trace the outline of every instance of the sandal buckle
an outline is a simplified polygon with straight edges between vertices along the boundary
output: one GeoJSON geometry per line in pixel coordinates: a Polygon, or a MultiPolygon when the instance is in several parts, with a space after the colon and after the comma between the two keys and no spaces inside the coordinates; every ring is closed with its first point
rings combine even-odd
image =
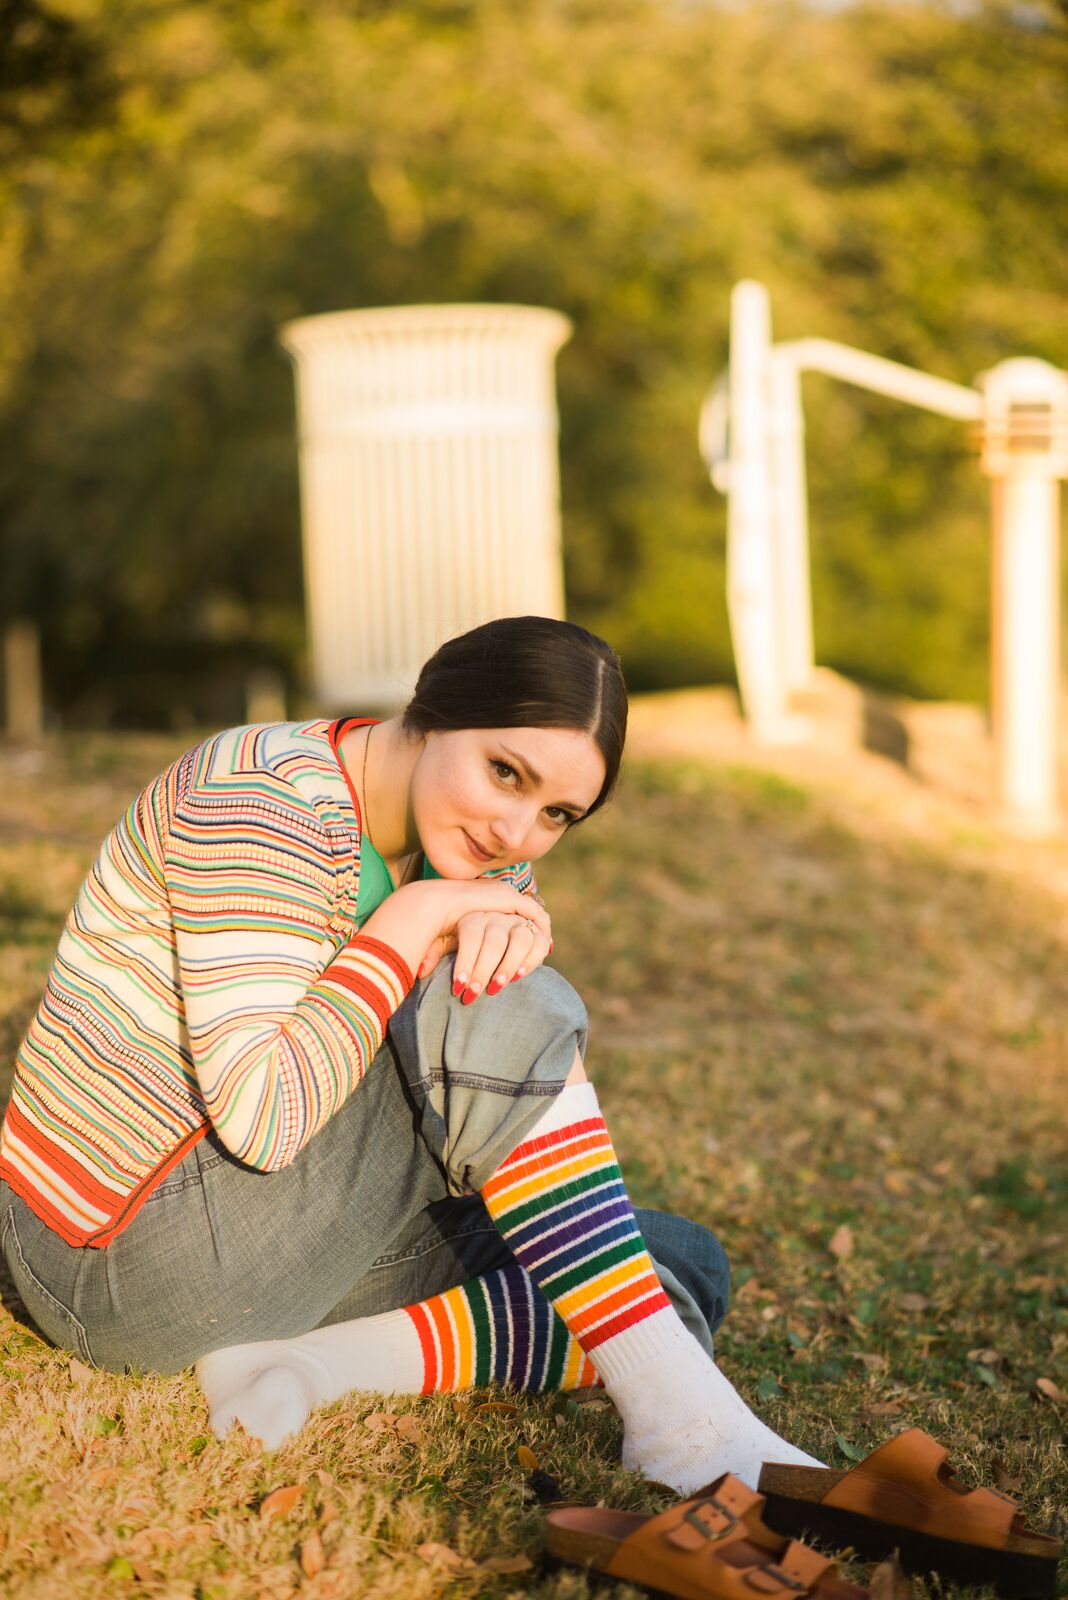
{"type": "Polygon", "coordinates": [[[714,1496],[710,1495],[700,1501],[698,1505],[686,1511],[683,1520],[692,1526],[710,1543],[718,1542],[729,1534],[738,1526],[739,1518],[728,1506],[714,1496]],[[699,1511],[706,1505],[712,1506],[726,1519],[723,1526],[714,1530],[698,1515],[699,1511]]]}
{"type": "Polygon", "coordinates": [[[762,1592],[774,1592],[765,1589],[755,1580],[765,1576],[769,1577],[776,1588],[780,1587],[796,1593],[805,1593],[812,1587],[811,1583],[807,1583],[791,1578],[774,1563],[768,1563],[745,1574],[745,1580],[752,1587],[762,1592]]]}

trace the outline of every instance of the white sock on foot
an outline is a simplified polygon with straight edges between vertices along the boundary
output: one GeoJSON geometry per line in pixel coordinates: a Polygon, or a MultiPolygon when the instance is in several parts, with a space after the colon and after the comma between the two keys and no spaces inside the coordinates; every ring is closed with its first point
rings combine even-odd
{"type": "Polygon", "coordinates": [[[623,1464],[688,1496],[728,1470],[755,1489],[763,1462],[818,1466],[823,1464],[783,1439],[757,1417],[673,1311],[659,1313],[597,1349],[598,1366],[606,1388],[621,1413],[624,1425],[623,1464]]]}
{"type": "Polygon", "coordinates": [[[292,1433],[298,1432],[315,1406],[328,1403],[357,1388],[387,1393],[417,1394],[422,1391],[424,1364],[417,1330],[406,1311],[395,1311],[317,1329],[291,1339],[244,1344],[211,1352],[196,1363],[195,1372],[208,1401],[211,1427],[221,1439],[237,1421],[267,1448],[274,1448],[292,1433]]]}

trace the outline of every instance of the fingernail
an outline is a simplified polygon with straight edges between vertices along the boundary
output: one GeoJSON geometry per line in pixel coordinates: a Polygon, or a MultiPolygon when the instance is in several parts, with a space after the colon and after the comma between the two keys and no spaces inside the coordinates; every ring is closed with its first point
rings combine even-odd
{"type": "Polygon", "coordinates": [[[487,994],[497,994],[504,986],[504,981],[495,976],[487,986],[487,994]]]}
{"type": "Polygon", "coordinates": [[[465,973],[455,974],[452,989],[453,996],[457,997],[461,995],[467,983],[467,977],[465,973]]]}
{"type": "Polygon", "coordinates": [[[516,970],[511,981],[516,981],[526,975],[526,968],[521,967],[516,970]]]}
{"type": "Polygon", "coordinates": [[[462,1003],[465,1005],[472,1003],[476,1000],[481,991],[481,985],[470,985],[465,991],[462,998],[462,1003]]]}

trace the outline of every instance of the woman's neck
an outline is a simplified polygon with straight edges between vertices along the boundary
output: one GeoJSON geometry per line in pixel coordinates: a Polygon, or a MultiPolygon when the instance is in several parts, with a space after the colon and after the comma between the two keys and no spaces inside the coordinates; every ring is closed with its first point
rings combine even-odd
{"type": "Polygon", "coordinates": [[[400,718],[396,717],[370,727],[356,727],[344,735],[339,747],[342,760],[360,798],[363,826],[378,852],[392,870],[420,847],[412,819],[409,798],[412,774],[422,746],[422,740],[403,731],[400,718]]]}

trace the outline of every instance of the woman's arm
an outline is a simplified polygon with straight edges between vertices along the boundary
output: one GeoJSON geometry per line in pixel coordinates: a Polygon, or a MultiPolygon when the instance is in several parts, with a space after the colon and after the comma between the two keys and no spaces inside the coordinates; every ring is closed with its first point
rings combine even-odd
{"type": "Polygon", "coordinates": [[[166,866],[190,1056],[208,1115],[228,1149],[241,1160],[266,1171],[285,1166],[351,1094],[380,1045],[390,1017],[403,1000],[429,944],[454,928],[466,909],[525,910],[549,923],[544,911],[503,883],[437,881],[411,885],[391,896],[323,967],[323,948],[336,902],[336,853],[312,805],[275,772],[225,773],[217,784],[202,775],[177,796],[170,821],[166,866]]]}

